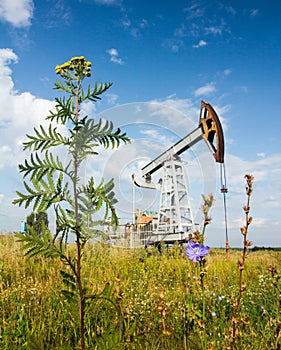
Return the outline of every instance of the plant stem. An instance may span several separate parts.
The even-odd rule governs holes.
[[[78,162],[77,147],[75,143],[74,148],[74,189],[73,187],[74,195],[75,218],[76,224],[76,237],[77,259],[77,283],[79,291],[78,302],[78,309],[80,324],[81,348],[81,350],[85,350],[85,337],[84,322],[85,302],[82,283],[81,268],[81,248],[79,222],[79,214],[78,201],[77,186],[78,166]],[[76,104],[76,125],[78,124],[79,118],[79,103],[78,98],[79,94],[80,84],[78,84],[75,96]],[[79,132],[76,130],[76,134]]]
[[[246,189],[247,199],[247,203],[244,207],[245,217],[245,227],[241,228],[241,232],[243,236],[243,248],[242,257],[241,261],[238,261],[239,275],[239,290],[238,294],[237,299],[234,305],[234,311],[232,319],[232,337],[231,350],[235,350],[235,345],[237,338],[237,327],[239,323],[238,314],[242,299],[242,294],[246,287],[246,286],[243,282],[243,274],[247,252],[249,247],[252,243],[247,240],[248,228],[253,218],[249,217],[250,205],[250,201],[253,189],[252,186],[254,176],[246,174],[245,177],[247,184]]]

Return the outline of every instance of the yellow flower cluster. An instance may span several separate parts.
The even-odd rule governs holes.
[[[77,56],[70,59],[71,60],[66,62],[61,65],[56,66],[55,69],[56,74],[60,74],[62,76],[66,76],[69,71],[75,71],[74,75],[77,76],[81,74],[85,76],[90,77],[91,75],[91,66],[92,66],[91,62],[87,61],[86,61],[84,56]]]

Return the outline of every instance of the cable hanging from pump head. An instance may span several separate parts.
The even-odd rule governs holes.
[[[221,192],[223,195],[224,214],[225,228],[225,237],[226,241],[225,244],[226,254],[226,258],[229,259],[229,247],[228,232],[227,213],[226,198],[226,194],[228,191],[227,187],[226,186],[226,177],[225,164],[224,162],[220,164],[220,172],[221,188]]]

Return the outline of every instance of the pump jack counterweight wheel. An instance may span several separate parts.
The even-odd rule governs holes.
[[[211,150],[215,159],[219,163],[224,163],[224,139],[222,127],[219,119],[215,111],[210,104],[207,103],[202,100],[201,105],[199,124],[202,130],[203,136],[204,139]]]

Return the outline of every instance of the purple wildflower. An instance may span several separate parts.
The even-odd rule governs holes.
[[[206,246],[203,245],[205,244],[201,244],[201,245],[190,240],[188,243],[188,245],[186,247],[186,254],[189,260],[193,261],[194,263],[197,261],[201,261],[203,257],[210,253],[210,247]]]

